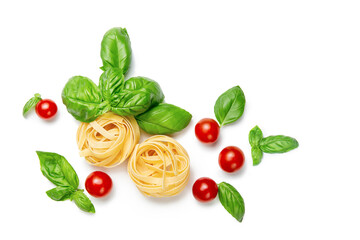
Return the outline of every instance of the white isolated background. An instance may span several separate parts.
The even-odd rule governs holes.
[[[0,239],[101,239],[257,239],[359,239],[360,207],[359,109],[360,49],[360,2],[344,0],[259,1],[59,1],[14,1],[0,2],[0,40],[1,158]],[[100,44],[103,34],[109,29],[117,26],[126,27],[131,39],[133,54],[132,68],[127,77],[144,76],[157,80],[166,96],[166,102],[181,106],[193,114],[193,119],[187,129],[173,136],[189,151],[191,159],[191,178],[185,190],[176,197],[161,199],[143,197],[128,176],[125,164],[112,169],[100,169],[91,166],[78,156],[75,135],[79,124],[67,111],[61,100],[61,92],[67,80],[74,75],[87,76],[97,83],[101,73]],[[95,170],[105,171],[112,177],[114,185],[110,195],[102,199],[91,198],[97,214],[82,213],[71,201],[54,202],[44,193],[54,186],[41,174],[35,150],[50,151],[64,155],[78,172],[81,189],[88,174]],[[245,113],[238,122],[222,128],[219,142],[210,146],[202,144],[194,137],[194,126],[202,117],[214,118],[213,107],[218,95],[236,85],[241,85],[247,100]],[[218,198],[207,204],[196,202],[190,189],[196,179],[204,176],[212,178],[217,182],[225,181],[237,188],[245,200],[246,212],[242,223],[237,222],[221,205]],[[260,165],[253,168],[247,134],[254,125],[259,125],[265,136],[281,134],[296,137],[301,147],[286,154],[265,154]],[[22,118],[22,108],[26,101],[37,92],[56,101],[59,111],[55,120],[49,122],[40,120],[33,111],[26,118]],[[220,169],[217,162],[218,153],[228,145],[238,146],[245,152],[246,164],[237,174],[227,174]]]

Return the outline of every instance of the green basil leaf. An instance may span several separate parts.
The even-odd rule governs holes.
[[[284,153],[294,149],[298,147],[299,145],[296,139],[292,138],[292,137],[280,135],[275,135],[277,136],[269,136],[265,138],[263,138],[260,142],[260,148],[263,152],[268,153]]]
[[[221,182],[218,186],[218,193],[219,199],[221,203],[224,207],[234,218],[240,222],[242,221],[245,213],[245,206],[244,201],[242,197],[238,191],[231,185],[225,182]]]
[[[103,99],[109,102],[113,100],[114,96],[118,95],[121,91],[123,87],[124,83],[124,75],[122,74],[122,70],[118,68],[110,68],[103,72],[103,73],[100,77],[99,86]]]
[[[263,137],[263,134],[261,130],[258,126],[255,126],[249,133],[249,142],[252,148],[253,147],[259,146],[260,142],[260,141]]]
[[[56,201],[63,201],[69,199],[70,199],[70,197],[75,191],[73,187],[67,186],[58,186],[54,188],[47,191],[46,194],[52,199]]]
[[[186,127],[189,123],[192,117],[190,113],[183,109],[173,105],[164,103],[162,103],[141,114],[136,116],[136,120],[141,128],[148,133],[153,134],[171,134],[180,131]]]
[[[131,45],[129,36],[125,28],[116,27],[118,28],[113,28],[106,32],[102,40],[101,45],[101,51],[100,53],[103,64],[101,68],[102,70],[106,70],[110,68],[118,68],[122,69],[124,76],[128,70],[130,66],[132,55]]]
[[[63,102],[66,106],[69,113],[76,119],[83,122],[90,122],[96,119],[97,117],[106,112],[110,109],[107,102],[102,102],[102,96],[100,90],[95,83],[94,83],[89,79],[85,77],[80,76],[76,76],[69,79],[62,92],[62,98]]]
[[[94,206],[90,200],[83,192],[83,190],[78,190],[71,195],[70,199],[75,202],[76,205],[82,210],[86,212],[95,213],[95,209]]]
[[[260,164],[261,160],[262,160],[263,154],[262,150],[257,146],[255,146],[251,148],[251,153],[253,161],[253,166],[255,166],[259,164]]]
[[[23,108],[23,116],[25,116],[28,111],[36,106],[37,104],[41,99],[41,95],[37,93],[31,98],[31,99],[27,101]]]
[[[223,126],[234,122],[240,118],[243,114],[246,100],[245,101],[245,96],[242,90],[239,86],[236,86],[232,88],[223,93],[217,100],[214,107],[214,110],[216,118],[221,126]]]
[[[50,181],[57,186],[70,187],[77,189],[79,185],[79,180],[77,175],[75,171],[66,159],[62,156],[58,154],[49,152],[36,151],[39,158],[40,162],[41,171],[46,178]]]
[[[111,107],[111,111],[119,115],[125,116],[132,115],[137,115],[142,113],[164,101],[164,95],[158,83],[148,78],[144,77],[133,77],[124,82],[124,86],[121,91],[114,94],[110,103]]]

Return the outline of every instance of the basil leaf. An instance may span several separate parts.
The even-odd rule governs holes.
[[[275,135],[277,136],[269,136],[265,138],[263,138],[260,142],[260,148],[263,152],[268,153],[284,153],[294,149],[298,147],[299,145],[296,139],[292,138],[292,137],[280,135]]]
[[[249,133],[249,142],[251,146],[252,147],[259,146],[260,141],[263,137],[263,134],[261,130],[258,126],[255,126]]]
[[[23,108],[23,116],[25,116],[28,111],[36,106],[39,101],[42,100],[40,94],[36,93],[31,99],[27,101]]]
[[[186,127],[189,123],[192,117],[190,113],[183,109],[173,105],[164,103],[162,103],[141,114],[136,116],[136,120],[141,128],[148,133],[153,134],[171,134],[180,131]]]
[[[129,36],[125,28],[116,27],[118,28],[113,28],[106,32],[102,39],[101,46],[101,51],[100,53],[103,64],[104,65],[100,68],[105,71],[110,68],[118,68],[122,69],[124,76],[128,70],[130,66],[132,55],[131,45]]]
[[[240,222],[242,221],[245,213],[245,206],[244,201],[242,197],[238,191],[231,185],[225,182],[221,182],[218,186],[218,193],[219,199],[221,203],[224,207],[234,218]]]
[[[36,151],[39,158],[40,162],[41,171],[46,178],[50,181],[57,186],[70,187],[77,189],[79,184],[79,180],[77,175],[75,171],[69,163],[64,157],[60,155],[55,153],[47,152]]]
[[[245,106],[245,102],[246,102],[244,94],[242,90],[239,86],[236,86],[232,88],[223,93],[217,100],[214,107],[215,116],[218,121],[220,125],[220,127],[234,122],[240,118],[243,114]]]
[[[76,119],[83,122],[90,122],[94,120],[99,116],[109,110],[108,102],[102,102],[102,96],[99,88],[89,79],[85,77],[80,76],[76,76],[69,79],[62,92],[62,98],[63,102],[66,106],[69,113]]]
[[[150,108],[164,101],[164,96],[162,91],[158,83],[148,78],[144,77],[133,77],[124,82],[124,86],[121,91],[114,94],[110,103],[111,107],[111,111],[117,114],[125,116],[132,115],[137,115],[142,113],[146,111]]]
[[[90,200],[83,192],[83,190],[78,190],[71,195],[70,199],[75,202],[76,205],[82,210],[86,212],[95,213],[95,209],[94,206]]]
[[[111,102],[113,99],[115,95],[119,94],[123,87],[124,83],[124,77],[122,73],[122,70],[118,68],[109,68],[108,70],[104,71],[102,75],[100,76],[99,87],[102,94],[103,99],[109,102]]]
[[[67,186],[58,186],[54,188],[47,191],[46,194],[52,199],[56,201],[63,201],[71,198],[69,197],[75,192],[74,188]]]
[[[263,154],[262,150],[257,146],[255,146],[251,148],[251,153],[253,161],[253,166],[255,166],[259,164],[260,164],[261,160],[262,160]]]

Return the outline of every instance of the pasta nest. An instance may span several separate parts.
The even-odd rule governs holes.
[[[141,144],[137,144],[132,154],[128,163],[128,172],[131,178],[134,182],[139,190],[146,196],[161,197],[173,196],[181,192],[184,188],[189,180],[190,170],[189,156],[185,149],[176,141],[170,137],[161,135],[156,135],[149,138]]]
[[[113,167],[125,161],[131,154],[135,146],[139,142],[140,134],[140,129],[134,117],[130,116],[126,117],[120,116],[110,112],[109,112],[102,115],[92,122],[88,123],[81,123],[77,132],[77,142],[80,152],[80,156],[84,157],[91,165],[106,167]]]

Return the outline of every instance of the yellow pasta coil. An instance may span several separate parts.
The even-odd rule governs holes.
[[[176,141],[170,137],[161,135],[156,135],[149,138],[141,144],[136,145],[128,163],[128,172],[131,178],[142,193],[147,196],[160,197],[164,197],[176,195],[184,189],[189,179],[190,169],[189,156],[185,149]]]
[[[125,117],[117,115],[111,112],[108,112],[99,117],[95,121],[88,123],[81,123],[77,132],[77,142],[80,152],[80,156],[84,157],[91,165],[106,167],[113,167],[125,161],[131,154],[135,146],[139,142],[140,134],[140,129],[134,117]]]

